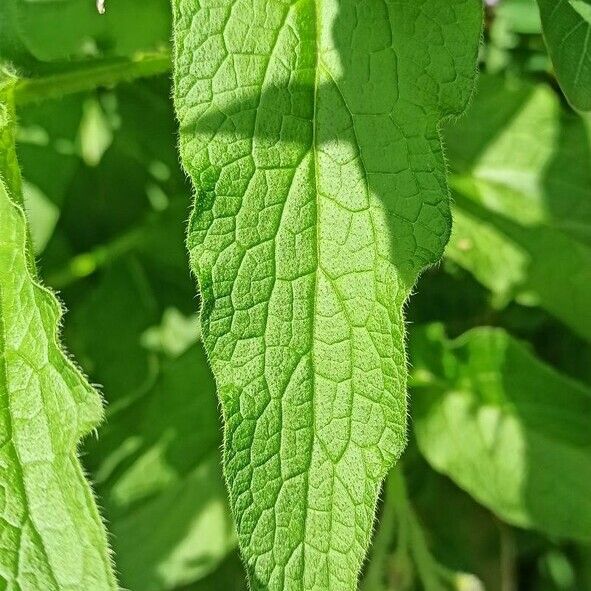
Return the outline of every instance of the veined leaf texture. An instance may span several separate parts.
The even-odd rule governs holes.
[[[7,591],[77,591],[81,590],[106,591],[117,588],[107,547],[106,534],[91,491],[82,471],[77,455],[77,446],[81,438],[96,427],[102,416],[101,400],[61,348],[57,338],[61,309],[55,297],[39,283],[34,270],[20,191],[20,177],[14,152],[14,120],[9,93],[0,82],[0,549],[0,588]]]
[[[187,241],[203,299],[203,336],[216,379],[225,421],[224,466],[240,543],[252,587],[257,590],[353,590],[370,538],[381,480],[404,449],[407,412],[403,306],[421,269],[439,260],[450,233],[451,219],[439,125],[444,118],[462,113],[472,92],[482,20],[481,0],[316,1],[222,0],[174,0],[175,92],[183,164],[195,183],[196,198]]]
[[[557,78],[563,91],[573,107],[582,111],[591,111],[591,3],[587,0],[538,0],[546,44],[555,69]]]

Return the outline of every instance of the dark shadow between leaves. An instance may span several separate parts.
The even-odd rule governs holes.
[[[561,110],[558,136],[553,156],[543,172],[542,185],[543,196],[555,227],[591,248],[591,125],[585,123],[581,116]]]

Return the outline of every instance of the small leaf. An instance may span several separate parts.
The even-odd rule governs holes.
[[[447,241],[451,225],[445,165],[438,128],[443,118],[463,111],[472,90],[482,18],[482,0],[427,0],[422,2],[307,0],[299,2],[174,0],[176,108],[180,122],[182,160],[198,191],[187,240],[203,298],[202,325],[204,340],[216,378],[225,420],[225,472],[240,543],[253,590],[353,590],[369,540],[380,482],[402,452],[406,435],[406,367],[402,308],[420,270],[438,260]]]
[[[102,416],[101,400],[60,347],[57,333],[62,311],[54,295],[41,286],[35,276],[26,222],[21,203],[14,148],[3,140],[11,135],[14,123],[8,105],[8,94],[0,89],[0,273],[0,456],[0,587],[27,591],[75,589],[113,590],[117,587],[112,571],[105,533],[92,493],[84,477],[76,454],[79,441],[96,427]]]
[[[538,0],[541,15],[545,41],[556,71],[557,78],[566,96],[575,108],[584,111],[591,111],[591,3],[587,0]]]
[[[414,333],[411,348],[417,386],[413,400],[413,422],[420,449],[432,466],[447,475],[479,501],[509,523],[542,531],[548,535],[585,540],[591,539],[591,431],[588,426],[591,413],[591,391],[541,362],[524,346],[500,329],[482,328],[472,330],[453,341],[446,340],[440,325],[433,325],[427,331]]]

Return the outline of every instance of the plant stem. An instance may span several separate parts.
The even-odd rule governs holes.
[[[25,104],[62,96],[106,86],[112,86],[122,82],[169,72],[171,66],[170,55],[167,51],[162,52],[138,54],[128,59],[116,59],[84,63],[78,67],[64,72],[36,78],[31,78],[19,80],[15,83],[14,92],[15,101],[18,106]]]
[[[63,267],[55,271],[48,274],[47,281],[50,286],[55,289],[62,290],[77,281],[91,275],[110,262],[124,254],[133,250],[141,240],[142,236],[141,228],[135,228],[111,241],[106,244],[102,244],[90,251],[76,255]]]

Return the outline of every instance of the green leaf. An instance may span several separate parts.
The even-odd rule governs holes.
[[[70,312],[64,334],[65,341],[94,382],[102,385],[107,402],[107,416],[98,440],[86,441],[83,456],[85,468],[91,472],[109,527],[120,582],[123,588],[144,591],[163,591],[204,578],[237,546],[220,467],[221,434],[216,396],[207,360],[198,340],[194,283],[188,271],[184,231],[190,192],[181,168],[173,139],[176,126],[170,98],[170,82],[163,78],[118,86],[115,90],[69,96],[61,100],[30,104],[20,109],[19,153],[26,179],[33,179],[60,207],[60,219],[42,259],[47,280],[62,288],[62,296]],[[99,108],[113,138],[101,159],[90,166],[81,159],[75,143],[80,134],[83,107],[89,101]],[[164,197],[164,209],[156,209],[147,195],[148,188],[157,186]]]
[[[505,82],[500,78],[483,76],[480,81],[480,91],[466,117],[446,130],[448,153],[454,172],[452,185],[455,190],[455,225],[446,255],[468,270],[494,293],[499,306],[513,299],[523,304],[540,306],[555,316],[584,338],[591,339],[591,316],[587,311],[591,298],[591,127],[588,120],[563,111],[555,94],[544,86]]]
[[[416,387],[413,403],[413,422],[420,449],[433,467],[446,474],[479,501],[509,523],[542,531],[551,536],[587,540],[591,538],[591,433],[587,425],[591,410],[591,391],[539,361],[529,350],[501,329],[481,328],[472,330],[453,341],[446,340],[441,325],[433,325],[427,330],[413,335],[411,346]]]
[[[60,208],[59,220],[43,253],[43,270],[49,284],[60,290],[96,272],[110,262],[135,249],[160,272],[165,273],[172,299],[168,304],[178,306],[189,304],[184,310],[187,315],[194,305],[194,287],[187,271],[187,258],[184,240],[190,186],[179,164],[175,144],[171,141],[176,127],[170,96],[170,81],[164,77],[121,85],[115,90],[76,95],[19,108],[19,154],[25,180],[37,187]],[[83,104],[91,100],[104,111],[104,120],[113,138],[98,164],[90,166],[81,158]],[[162,203],[154,203],[150,192],[156,192]],[[108,316],[109,307],[102,307],[100,317]],[[184,304],[178,301],[178,290],[182,291]],[[146,108],[152,113],[148,123],[145,116]],[[110,348],[118,346],[107,338],[106,343]]]
[[[236,551],[225,561],[215,573],[195,584],[177,589],[176,591],[208,591],[220,589],[227,591],[248,591],[248,584],[244,572],[244,567]]]
[[[504,0],[495,7],[494,19],[496,27],[498,21],[502,21],[502,26],[507,30],[514,33],[529,35],[541,34],[541,25],[539,12],[535,0]]]
[[[17,160],[15,148],[16,132],[16,119],[13,92],[13,80],[5,78],[4,74],[0,69],[0,177],[6,185],[6,191],[12,195],[12,199],[17,201],[17,205],[22,205],[22,180]]]
[[[113,90],[75,95],[20,107],[19,153],[26,179],[33,179],[60,207],[60,219],[43,256],[43,270],[48,280],[60,286],[69,312],[64,339],[93,381],[102,385],[107,402],[107,416],[98,440],[87,441],[84,449],[84,465],[92,475],[110,531],[117,570],[122,588],[145,591],[163,591],[206,578],[237,545],[220,468],[221,433],[216,396],[207,360],[198,340],[194,283],[188,271],[185,232],[190,189],[180,168],[174,138],[176,123],[170,99],[170,81],[163,77],[121,85]],[[113,139],[100,159],[90,165],[82,160],[76,139],[80,137],[83,106],[92,101]],[[146,193],[156,186],[163,196],[164,206],[157,209]],[[60,169],[59,181],[50,173]]]
[[[558,80],[567,98],[575,108],[584,111],[591,111],[591,3],[587,0],[538,0],[545,40],[555,69]]]
[[[187,241],[203,298],[202,327],[225,417],[225,471],[242,551],[253,589],[290,591],[298,589],[353,590],[369,540],[381,480],[402,452],[406,435],[406,368],[402,308],[420,270],[439,259],[451,229],[448,196],[438,125],[448,115],[461,113],[471,93],[482,17],[481,0],[431,0],[415,2],[302,1],[297,3],[224,1],[213,4],[174,0],[176,108],[180,122],[182,160],[198,189]]]
[[[89,486],[84,477],[77,456],[79,440],[95,428],[102,416],[101,400],[61,348],[58,337],[61,309],[53,294],[42,287],[35,276],[27,233],[27,227],[16,180],[19,176],[14,156],[6,156],[15,150],[4,141],[14,124],[6,99],[6,91],[0,94],[0,250],[0,473],[0,584],[5,588],[26,591],[76,589],[108,590],[117,588],[112,571],[104,528]]]
[[[204,352],[200,344],[194,345],[178,358],[170,360],[158,360],[153,384],[133,400],[115,399],[100,441],[89,448],[89,462],[97,478],[97,487],[112,525],[113,544],[122,583],[126,588],[153,591],[172,589],[181,584],[200,579],[212,572],[236,545],[235,534],[228,507],[220,467],[220,432],[215,393]],[[153,524],[167,524],[155,533]],[[143,544],[137,544],[137,538],[145,540]]]
[[[15,91],[16,102],[20,105],[32,102],[43,101],[104,86],[110,87],[120,83],[140,78],[148,77],[167,72],[170,68],[170,57],[167,51],[148,53],[138,53],[125,58],[93,60],[77,65],[69,65],[56,73],[43,74],[38,72],[36,76],[21,79],[16,86]]]
[[[130,588],[145,591],[159,591],[165,589],[176,589],[178,585],[199,580],[215,571],[225,556],[236,547],[235,533],[225,498],[225,487],[220,468],[219,454],[214,453],[178,483],[170,484],[158,495],[138,508],[132,510],[112,524],[114,538],[120,540],[113,545],[119,565]],[[154,524],[167,524],[159,535],[153,536]],[[136,544],[138,539],[145,540],[141,545]]]
[[[431,554],[436,557],[438,562],[458,573],[472,573],[472,577],[466,574],[457,577],[456,581],[465,581],[465,586],[458,585],[455,591],[502,591],[507,583],[507,576],[503,577],[503,570],[507,571],[507,550],[504,546],[506,541],[510,541],[511,529],[506,525],[499,526],[499,522],[490,512],[457,486],[448,478],[434,471],[421,456],[417,448],[414,444],[405,458],[405,466],[408,477],[409,496],[417,516],[417,520],[425,532]],[[476,583],[475,576],[481,582],[480,586]],[[446,510],[441,510],[443,502]]]
[[[92,473],[109,523],[121,583],[125,588],[158,591],[175,588],[180,584],[200,579],[210,573],[236,544],[220,470],[221,435],[214,387],[205,355],[200,345],[195,345],[198,333],[192,321],[192,342],[188,342],[186,332],[169,336],[176,348],[164,350],[172,359],[158,353],[154,341],[157,330],[161,335],[165,327],[154,326],[158,321],[160,292],[170,298],[173,291],[162,270],[138,254],[137,248],[97,273],[94,280],[77,284],[72,301],[67,299],[72,319],[67,333],[71,347],[95,381],[104,384],[109,403],[106,422],[98,441],[89,442],[85,449],[85,464]],[[171,240],[183,245],[183,237],[161,226],[160,231]],[[175,222],[182,228],[184,209]],[[167,526],[155,529],[153,524],[165,522]],[[149,334],[151,350],[144,349]],[[193,297],[186,295],[188,308]],[[169,312],[164,315],[162,323],[170,316]],[[138,537],[146,541],[137,545]]]
[[[136,0],[121,0],[107,1],[106,15],[99,15],[93,0],[2,0],[0,8],[0,60],[10,62],[26,75],[67,71],[75,67],[76,62],[133,56],[136,52],[156,51],[168,45],[170,36],[170,10],[167,0],[152,0],[145,2],[139,11]]]

